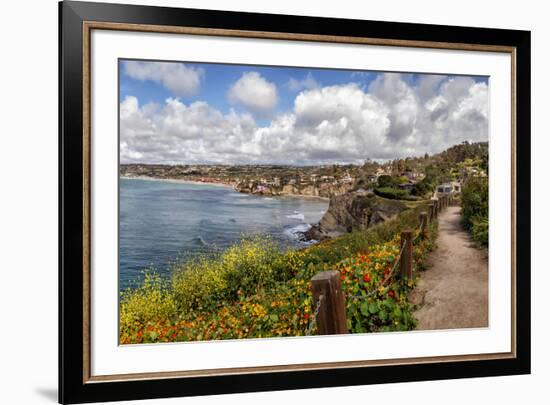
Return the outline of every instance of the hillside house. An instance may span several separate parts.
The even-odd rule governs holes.
[[[378,177],[380,177],[376,174],[371,174],[367,176],[367,180],[368,182],[372,182],[373,183],[378,181]]]
[[[349,184],[354,182],[354,178],[349,175],[349,173],[345,173],[347,174],[340,180],[344,183],[349,183]]]
[[[444,183],[437,186],[437,194],[449,194],[453,192],[453,185],[450,183]]]

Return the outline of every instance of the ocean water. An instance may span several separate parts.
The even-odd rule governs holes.
[[[120,179],[119,252],[119,289],[123,290],[132,285],[133,281],[140,279],[143,270],[147,268],[168,276],[171,263],[177,260],[186,260],[198,254],[215,252],[226,248],[246,235],[268,234],[283,247],[302,247],[306,244],[298,239],[298,232],[307,230],[311,224],[318,222],[328,207],[328,201],[311,198],[257,196],[235,192],[231,187],[224,186],[141,179]]]

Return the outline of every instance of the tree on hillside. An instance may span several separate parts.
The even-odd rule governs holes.
[[[414,184],[410,194],[421,197],[433,192],[435,189],[436,184],[431,182],[429,178],[425,178],[420,181]]]
[[[402,183],[400,176],[382,175],[378,178],[378,187],[383,188],[394,188],[398,186],[398,185]]]

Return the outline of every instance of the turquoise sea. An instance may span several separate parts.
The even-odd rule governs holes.
[[[328,207],[328,201],[312,198],[255,196],[236,192],[229,186],[184,183],[183,182],[120,178],[119,251],[119,289],[123,290],[132,285],[132,280],[139,280],[144,269],[150,268],[168,277],[170,270],[170,264],[177,260],[185,260],[202,253],[212,253],[226,248],[246,235],[269,234],[283,247],[303,247],[306,242],[299,241],[299,233],[308,229],[310,225],[319,221]]]

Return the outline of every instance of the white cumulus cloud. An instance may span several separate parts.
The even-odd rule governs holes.
[[[244,72],[240,79],[231,86],[228,93],[228,99],[231,104],[239,104],[246,108],[253,113],[266,116],[276,107],[278,100],[277,88],[275,84],[268,81],[256,71]]]
[[[430,80],[419,80],[413,85],[396,73],[379,74],[367,89],[354,83],[314,88],[297,93],[292,110],[273,117],[267,126],[259,126],[252,113],[238,114],[234,111],[224,114],[204,102],[184,103],[178,98],[169,98],[161,105],[150,104],[140,105],[137,98],[128,96],[122,101],[120,110],[121,144],[121,162],[172,163],[224,163],[228,164],[273,163],[301,164],[358,163],[367,158],[385,159],[435,153],[463,141],[486,141],[488,137],[488,84],[464,77],[440,77]],[[244,74],[243,78],[267,82],[258,75]]]
[[[320,85],[309,71],[305,78],[299,80],[294,78],[290,78],[288,82],[287,81],[286,86],[290,91],[297,92],[306,89],[312,89],[320,87]]]
[[[123,64],[125,74],[130,77],[142,81],[150,80],[162,85],[176,96],[193,96],[198,92],[204,73],[203,69],[186,66],[184,63],[162,62],[155,62],[155,63],[136,61],[125,61]]]

